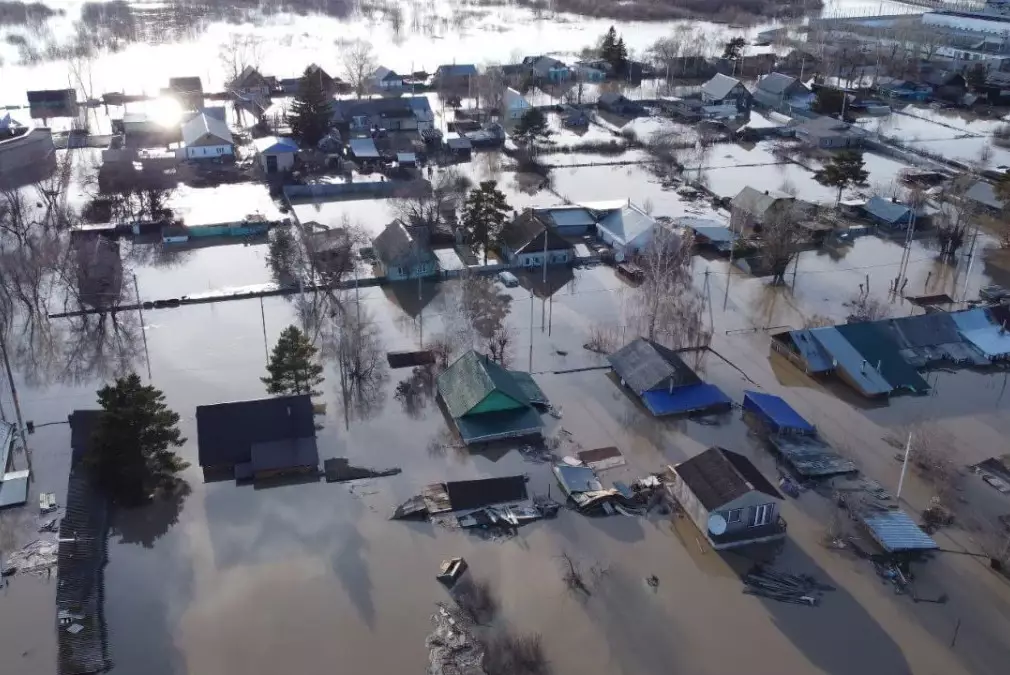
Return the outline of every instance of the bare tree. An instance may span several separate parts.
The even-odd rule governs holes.
[[[367,91],[370,78],[378,66],[370,42],[358,40],[346,45],[337,44],[343,49],[341,59],[343,72],[348,83],[360,99]]]
[[[761,253],[772,277],[772,285],[785,284],[785,274],[790,264],[799,253],[803,238],[803,231],[798,222],[801,214],[798,208],[792,202],[781,208],[769,209],[761,229]]]
[[[263,39],[254,35],[241,35],[236,33],[229,36],[228,40],[219,47],[219,60],[225,72],[227,87],[232,87],[234,83],[246,68],[250,67],[258,69],[262,61]]]
[[[443,226],[455,227],[457,214],[467,193],[472,186],[472,181],[456,167],[449,167],[440,170],[430,186],[422,181],[413,181],[400,190],[396,196],[394,204],[394,210],[398,218],[410,227],[427,227],[433,232]]]
[[[569,553],[563,550],[558,557],[561,568],[562,578],[566,585],[573,591],[580,592],[588,596],[592,595],[588,585],[585,581],[581,566]]]
[[[472,94],[476,97],[478,108],[501,118],[504,116],[505,100],[505,92],[508,86],[505,74],[499,66],[489,66],[471,81]]]
[[[704,301],[693,285],[691,272],[692,242],[689,236],[680,236],[659,225],[655,230],[652,240],[635,259],[643,271],[643,279],[633,298],[633,323],[641,335],[676,348],[695,346],[706,343],[709,336],[704,328],[702,317]]]
[[[979,213],[978,204],[966,194],[974,183],[975,179],[972,175],[964,175],[953,180],[939,195],[940,208],[935,217],[935,235],[941,258],[953,257],[957,251],[965,242],[969,228]]]

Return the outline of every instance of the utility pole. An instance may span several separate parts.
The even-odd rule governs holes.
[[[265,354],[266,358],[266,362],[269,363],[269,352],[265,320],[265,316],[264,301],[262,296],[260,296],[261,314],[262,329],[263,333]]]
[[[8,355],[6,343],[6,335],[0,330],[0,353],[2,357],[15,409],[18,426],[23,448],[27,459],[29,471],[31,471],[31,456],[28,449],[23,420],[19,399]],[[0,467],[1,472],[6,467]]]
[[[909,432],[903,459],[902,467],[896,494],[895,499],[896,502],[900,502],[900,498],[907,469],[911,446],[912,436],[912,432]]]
[[[142,306],[136,274],[132,274],[135,290],[139,319],[141,324],[143,341],[148,374],[148,379],[150,383],[152,379],[148,347],[146,336],[146,328],[142,311]]]
[[[531,290],[530,295],[530,314],[529,337],[529,362],[528,371],[532,373],[533,349],[533,333],[534,311],[534,295]]]

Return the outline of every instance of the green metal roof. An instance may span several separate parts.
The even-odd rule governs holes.
[[[919,374],[901,355],[897,345],[889,335],[877,325],[871,322],[838,325],[836,329],[862,356],[872,366],[878,369],[883,378],[895,389],[906,389],[919,394],[929,391],[929,385]]]
[[[488,357],[471,349],[454,362],[450,367],[438,376],[437,384],[439,393],[452,417],[461,418],[493,392],[497,391],[523,405],[530,405],[529,398],[511,374]]]

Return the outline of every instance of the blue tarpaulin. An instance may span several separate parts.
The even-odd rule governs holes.
[[[744,397],[743,408],[760,417],[770,430],[777,432],[790,431],[804,433],[813,433],[815,428],[786,403],[783,399],[773,395],[754,391],[744,391]]]
[[[729,407],[732,400],[714,385],[705,383],[697,383],[691,385],[676,387],[671,391],[665,390],[646,391],[642,395],[642,401],[652,414],[657,416],[664,415],[690,413],[718,407]]]

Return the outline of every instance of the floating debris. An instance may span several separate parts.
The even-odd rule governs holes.
[[[744,576],[744,593],[788,603],[814,606],[818,605],[824,592],[835,591],[835,587],[816,581],[812,576],[803,574],[797,575],[777,571],[767,567],[756,566]]]
[[[326,483],[343,482],[368,478],[392,476],[401,473],[401,469],[397,467],[379,470],[363,467],[351,466],[347,458],[332,458],[324,461],[324,468]]]
[[[524,460],[535,463],[543,463],[552,462],[556,459],[554,455],[546,446],[540,445],[523,445],[518,451]]]
[[[4,576],[11,576],[17,573],[30,573],[42,576],[51,574],[52,567],[56,565],[58,548],[56,542],[39,539],[29,543],[17,551],[9,555],[0,573]]]
[[[462,673],[477,675],[484,673],[483,664],[485,650],[482,644],[471,632],[469,622],[461,611],[439,602],[437,611],[431,617],[434,628],[425,641],[429,651],[429,675],[457,675]]]
[[[42,493],[39,495],[40,505],[40,513],[46,513],[51,512],[57,508],[55,493]]]
[[[443,561],[440,566],[439,573],[436,577],[437,580],[447,586],[452,586],[466,570],[468,566],[464,558],[460,557],[454,557]]]

